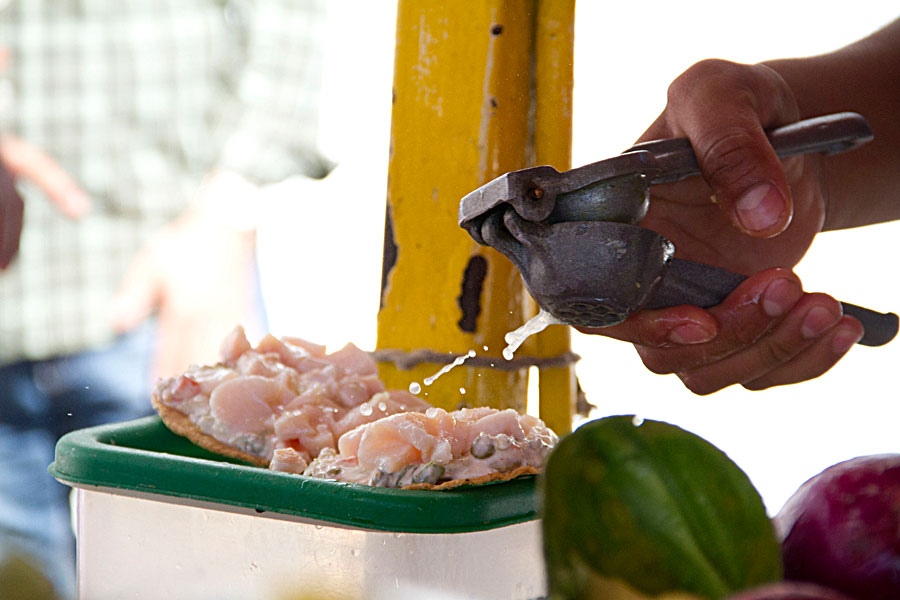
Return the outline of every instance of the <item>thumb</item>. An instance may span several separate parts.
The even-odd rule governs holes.
[[[714,200],[724,209],[735,226],[750,236],[764,238],[772,237],[784,231],[790,224],[793,212],[792,199],[783,166],[771,146],[755,115],[730,115],[729,123],[720,125],[714,130],[700,131],[696,137],[695,154],[704,177],[712,189]]]
[[[159,302],[162,295],[162,287],[160,278],[155,267],[156,263],[150,247],[144,247],[130,264],[122,281],[111,303],[110,317],[111,323],[115,330],[119,332],[124,332],[132,329],[152,314]]]
[[[721,61],[704,61],[689,69],[670,89],[670,110],[680,132],[690,139],[703,176],[713,191],[715,201],[724,209],[735,226],[748,235],[761,238],[772,237],[784,231],[790,224],[793,212],[790,189],[783,166],[767,137],[764,128],[798,119],[798,110],[791,91],[776,72],[762,65],[738,65]]]

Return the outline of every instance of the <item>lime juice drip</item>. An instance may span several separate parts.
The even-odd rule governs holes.
[[[563,324],[561,321],[545,310],[541,309],[538,313],[522,326],[515,330],[506,334],[504,339],[508,345],[502,352],[503,357],[507,360],[512,360],[515,352],[527,338],[534,334],[541,332],[548,326],[554,324]]]
[[[512,360],[515,352],[527,338],[542,331],[550,325],[564,323],[542,308],[536,315],[519,328],[506,334],[504,339],[508,345],[501,353],[506,360]],[[425,378],[422,383],[426,386],[430,386],[435,380],[452,369],[463,364],[468,359],[476,356],[476,351],[470,350],[464,355],[458,356],[453,362],[444,366],[435,375]],[[412,382],[409,386],[409,392],[413,394],[421,394],[423,387],[419,382]],[[460,387],[460,393],[465,395],[465,389]],[[484,345],[485,350],[489,349]]]
[[[447,373],[452,369],[463,364],[468,359],[476,356],[475,350],[469,350],[467,354],[456,357],[453,362],[441,368],[438,372],[431,376],[424,379],[423,382],[425,386],[429,386],[442,375]],[[421,392],[422,386],[417,382],[412,382],[409,387],[410,393],[417,394]]]

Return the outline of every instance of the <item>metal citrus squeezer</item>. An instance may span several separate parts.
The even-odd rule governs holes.
[[[649,186],[676,181],[701,173],[689,140],[682,138],[640,143],[620,155],[561,173],[546,165],[506,173],[465,196],[460,203],[459,223],[479,244],[492,246],[509,258],[519,270],[528,290],[542,308],[566,324],[599,328],[619,323],[634,311],[686,304],[708,307],[719,304],[746,277],[709,265],[676,258],[674,244],[659,233],[638,225],[649,208]],[[800,121],[768,132],[769,139],[780,158],[814,152],[833,154],[856,148],[873,138],[867,121],[857,113],[841,113]],[[889,342],[898,332],[898,317],[842,302],[843,310],[861,321],[866,331],[860,344],[875,346]]]

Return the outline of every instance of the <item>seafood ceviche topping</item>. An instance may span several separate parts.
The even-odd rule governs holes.
[[[210,366],[192,366],[180,375],[160,380],[153,394],[153,405],[170,430],[213,452],[279,471],[321,478],[395,488],[444,489],[465,484],[509,479],[541,470],[558,437],[538,419],[511,409],[465,408],[451,412],[433,406],[405,390],[387,390],[378,377],[376,364],[368,353],[351,344],[329,355],[324,347],[298,338],[265,335],[254,348],[240,325],[227,336],[220,349],[220,362]]]
[[[303,473],[309,476],[395,488],[446,488],[464,484],[510,479],[523,474],[540,472],[558,437],[535,417],[520,414],[511,409],[466,408],[451,412],[438,408],[430,408],[423,413],[400,413],[359,426],[339,439],[337,449],[324,449]],[[276,450],[275,468],[290,467],[292,449]]]
[[[184,374],[160,380],[153,396],[153,404],[170,429],[213,451],[263,465],[269,464],[276,449],[289,448],[296,452],[298,460],[309,461],[317,456],[323,448],[335,448],[340,435],[362,424],[399,412],[427,410],[430,404],[403,390],[387,391],[378,377],[376,364],[368,353],[351,344],[329,355],[324,347],[293,337],[276,338],[266,334],[254,348],[248,341],[242,327],[236,327],[224,341],[220,349],[221,362],[212,366],[192,366]]]

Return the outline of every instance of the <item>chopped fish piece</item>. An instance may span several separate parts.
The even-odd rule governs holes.
[[[298,338],[265,336],[253,347],[239,326],[221,342],[219,364],[191,367],[185,373],[159,381],[152,402],[169,429],[212,451],[283,472],[389,488],[441,489],[507,479],[540,471],[558,437],[538,419],[509,409],[475,408],[447,412],[404,390],[386,390],[371,356],[350,343],[330,355],[324,347]]]
[[[452,412],[432,407],[423,412],[404,412],[360,425],[338,438],[337,449],[324,449],[305,471],[304,475],[385,487],[444,488],[465,484],[512,478],[521,474],[540,472],[558,437],[537,418],[520,414],[511,409],[502,410],[487,408],[462,409]]]
[[[377,365],[368,353],[351,344],[331,354],[326,354],[325,347],[296,338],[277,338],[268,333],[254,348],[248,341],[242,327],[236,327],[220,345],[220,363],[210,366],[192,366],[185,373],[159,381],[153,396],[154,406],[172,430],[220,454],[224,448],[237,449],[229,455],[259,464],[270,464],[277,450],[288,449],[308,463],[324,449],[335,448],[340,435],[362,424],[400,412],[431,408],[428,403],[404,391],[386,391],[377,374]],[[282,455],[275,465],[287,464]],[[292,458],[290,464],[300,464]]]
[[[277,471],[298,474],[302,474],[308,465],[307,461],[299,452],[292,448],[281,448],[275,450],[273,456],[271,463],[270,468]]]

